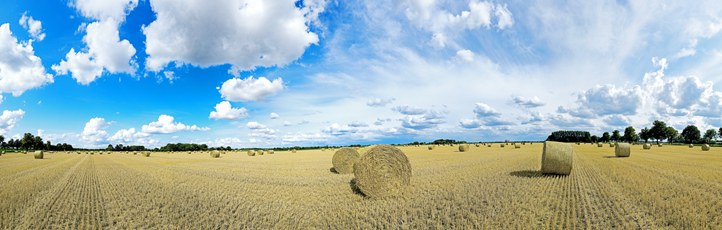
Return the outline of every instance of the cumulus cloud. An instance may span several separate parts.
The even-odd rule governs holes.
[[[270,115],[270,119],[278,119],[280,116],[279,115],[275,113],[271,113]]]
[[[91,119],[86,124],[82,133],[80,137],[81,141],[93,144],[105,143],[108,137],[108,133],[104,130],[111,125],[111,122],[106,122],[104,118],[95,117]]]
[[[367,106],[374,107],[383,107],[395,100],[395,98],[392,98],[384,100],[380,98],[376,98],[374,99],[370,99],[366,104]]]
[[[291,126],[292,124],[292,123],[288,121],[284,121],[283,126]]]
[[[374,125],[379,126],[383,124],[385,122],[389,122],[393,120],[390,118],[383,119],[379,118],[378,117],[376,122],[374,122]]]
[[[460,50],[458,51],[457,51],[456,55],[453,59],[454,61],[458,63],[462,63],[473,62],[475,54],[472,51],[468,50]]]
[[[120,40],[118,29],[118,21],[111,19],[105,21],[95,22],[88,25],[86,29],[87,34],[82,38],[87,47],[87,51],[79,51],[76,53],[73,47],[66,55],[66,58],[58,64],[52,66],[52,69],[61,75],[65,75],[69,72],[72,72],[72,77],[80,84],[87,85],[102,76],[103,72],[106,71],[112,74],[119,73],[123,73],[134,74],[136,66],[132,58],[136,51],[128,40]]]
[[[101,21],[110,19],[119,22],[123,21],[128,13],[137,6],[139,0],[106,0],[102,1],[92,0],[71,0],[70,5],[78,10],[85,17]]]
[[[284,135],[282,139],[283,142],[288,143],[309,142],[312,143],[324,142],[328,140],[328,136],[318,133],[296,133],[298,134],[294,134]]]
[[[351,123],[347,126],[352,127],[369,127],[369,125],[364,122],[359,121],[355,121]]]
[[[422,108],[416,107],[412,107],[408,105],[404,105],[402,106],[398,106],[392,107],[392,111],[398,112],[405,115],[419,115],[423,114],[427,112],[427,110]]]
[[[501,113],[487,105],[488,104],[480,103],[476,103],[475,106],[474,113],[476,113],[478,118],[487,117],[492,117],[499,116],[502,114]]]
[[[266,127],[266,126],[261,124],[257,122],[249,122],[245,125],[253,131],[249,135],[249,136],[266,138],[267,139],[271,139],[276,138],[276,134],[275,136],[276,131],[272,129]]]
[[[146,38],[146,51],[149,56],[146,61],[146,68],[152,71],[159,71],[171,62],[185,63],[197,66],[205,67],[229,63],[239,70],[250,70],[258,66],[269,67],[278,65],[283,66],[301,57],[307,47],[318,42],[318,36],[309,30],[309,25],[317,21],[319,13],[324,11],[326,1],[304,1],[303,8],[296,7],[293,1],[264,1],[260,0],[244,1],[215,1],[193,0],[182,1],[168,0],[153,1],[153,9],[157,19],[142,30]]]
[[[609,84],[598,85],[588,90],[581,92],[578,96],[577,101],[578,107],[566,109],[560,106],[556,112],[567,113],[575,117],[590,118],[614,114],[631,115],[637,114],[638,109],[641,108],[643,101],[643,91],[638,85],[627,89]]]
[[[0,135],[4,135],[10,132],[12,129],[17,123],[17,122],[21,120],[25,114],[25,112],[21,109],[13,111],[8,110],[4,110],[2,115],[0,117]]]
[[[39,41],[42,41],[45,37],[46,36],[42,29],[42,24],[39,20],[34,20],[31,15],[30,17],[26,16],[27,12],[25,12],[22,16],[19,22],[19,24],[24,27],[23,28],[27,29],[31,37]]]
[[[422,115],[418,116],[412,115],[414,116],[406,116],[398,120],[401,121],[401,126],[405,128],[416,130],[421,130],[435,127],[439,124],[447,123],[446,121],[440,113],[433,110],[430,110]]]
[[[414,25],[433,33],[433,39],[428,43],[436,48],[442,48],[446,46],[447,35],[454,36],[461,31],[478,29],[482,27],[489,29],[492,23],[492,18],[494,15],[498,19],[497,28],[504,29],[513,26],[513,15],[508,10],[506,5],[495,5],[490,2],[471,1],[468,5],[468,10],[463,11],[457,15],[452,14],[445,9],[438,9],[434,1],[422,0],[406,0],[401,3],[405,10],[405,15]]]
[[[143,125],[141,129],[143,133],[154,134],[167,134],[184,131],[207,131],[211,129],[207,127],[198,128],[196,125],[190,126],[185,125],[179,122],[174,122],[174,117],[163,114],[159,116],[158,121],[154,121],[147,125]]]
[[[602,120],[608,125],[613,126],[629,126],[627,125],[631,124],[631,119],[630,119],[627,117],[619,114],[616,114],[608,116]]]
[[[146,133],[141,132],[137,132],[135,128],[128,129],[123,129],[119,130],[112,136],[107,140],[115,143],[121,142],[122,143],[151,143],[158,140],[152,139],[143,139],[151,135]],[[178,138],[175,135],[173,139]]]
[[[16,97],[21,95],[26,91],[50,83],[54,82],[53,76],[47,73],[39,57],[35,56],[31,42],[21,43],[13,36],[9,28],[9,24],[5,23],[0,26],[0,53],[3,53],[0,56],[0,93],[11,93]]]
[[[237,120],[249,117],[248,111],[245,107],[239,108],[232,108],[231,104],[227,100],[219,103],[214,107],[216,111],[212,111],[208,117],[216,120],[220,119],[229,120]]]
[[[459,123],[462,128],[471,129],[478,128],[482,126],[483,125],[481,121],[477,119],[461,119]]]
[[[513,96],[511,99],[512,103],[513,103],[521,107],[530,108],[540,107],[546,105],[546,103],[542,101],[535,96],[532,98],[527,98],[520,96]]]
[[[322,132],[332,135],[343,135],[357,132],[358,130],[355,128],[347,126],[341,126],[336,123],[335,123],[323,129],[322,128]]]
[[[523,118],[521,124],[530,124],[540,122],[545,120],[544,114],[543,116],[540,111],[533,111],[533,112],[528,113],[529,117]]]
[[[305,124],[309,123],[310,122],[306,119],[302,119],[302,121],[298,123],[300,124],[298,125]]]
[[[245,79],[235,78],[230,79],[223,83],[219,91],[224,99],[235,102],[257,101],[258,102],[266,101],[266,98],[277,94],[284,90],[283,80],[280,78],[270,81],[264,77],[260,77],[256,79],[251,76]]]
[[[559,127],[560,128],[587,128],[595,126],[587,119],[584,119],[570,116],[566,116],[561,114],[557,114],[550,117],[549,120],[550,123]]]

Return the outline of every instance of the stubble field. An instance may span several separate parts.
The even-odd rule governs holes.
[[[522,229],[568,228],[573,229],[686,229],[722,229],[722,150],[715,148],[709,151],[683,146],[653,146],[651,150],[642,150],[642,145],[633,145],[630,158],[614,158],[614,148],[574,144],[574,167],[570,176],[550,176],[539,173],[542,145],[538,143],[520,148],[472,146],[469,152],[459,152],[457,147],[441,146],[429,151],[426,146],[401,148],[409,158],[413,172],[410,186],[395,197],[367,198],[352,189],[353,174],[339,175],[330,171],[333,152],[320,150],[276,153],[250,157],[245,152],[222,154],[220,158],[212,158],[206,153],[153,153],[150,157],[121,153],[99,155],[55,153],[46,155],[43,160],[34,160],[32,154],[7,154],[0,156],[0,229],[13,229],[293,229]]]

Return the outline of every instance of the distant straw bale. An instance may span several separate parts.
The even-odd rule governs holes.
[[[710,150],[710,146],[708,144],[704,144],[703,146],[702,144],[702,150],[705,151],[709,151]]]
[[[360,155],[355,149],[348,147],[343,147],[334,153],[332,160],[332,164],[336,171],[340,174],[346,174],[353,173],[353,165],[360,159]]]
[[[37,151],[35,151],[34,158],[37,159],[43,159],[44,155],[43,151],[41,150]]]

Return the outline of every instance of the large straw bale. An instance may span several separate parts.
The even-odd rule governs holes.
[[[659,142],[658,147],[663,147],[663,145],[664,144],[660,143]]]
[[[651,144],[647,143],[646,142],[643,146],[643,149],[647,150],[651,149]]]
[[[689,148],[693,148],[695,146],[693,144],[689,144]]]
[[[343,147],[334,153],[332,159],[332,163],[335,170],[340,174],[346,174],[353,173],[353,165],[360,159],[360,154],[355,149],[348,147]]]
[[[218,151],[212,151],[210,154],[211,158],[219,158],[221,153]]]
[[[542,156],[542,163],[541,172],[547,174],[554,174],[569,175],[572,169],[573,159],[573,149],[571,145],[565,143],[549,141],[545,141],[544,144]]]
[[[148,157],[150,156],[151,152],[147,151],[145,151],[144,153],[143,151],[143,156]]]
[[[43,151],[41,150],[37,151],[35,151],[34,158],[37,159],[43,159],[44,155]]]
[[[618,143],[615,148],[615,155],[618,157],[629,157],[631,152],[631,149],[629,144],[627,143]]]
[[[515,149],[517,149],[521,148],[521,145],[519,143],[515,143],[514,145]]]
[[[291,151],[292,153],[296,153],[296,149],[292,149]]]
[[[267,153],[270,154],[274,154],[275,153],[274,150],[268,150]]]
[[[262,150],[258,150],[257,153],[259,155],[263,155],[266,153]]]
[[[704,144],[703,146],[702,144],[702,150],[705,151],[709,151],[710,150],[710,146],[708,144]]]
[[[411,164],[405,154],[398,148],[388,145],[378,145],[367,151],[359,160],[355,165],[354,170],[356,185],[363,194],[370,197],[381,197],[395,194],[409,185],[412,174]]]
[[[505,145],[506,144],[502,143],[501,142],[500,147],[504,148],[502,147],[505,147]]]
[[[434,150],[434,146],[428,146],[428,150]]]
[[[460,152],[464,152],[469,150],[469,146],[467,145],[459,145],[459,150]]]
[[[253,150],[250,150],[247,152],[248,156],[255,156],[256,154],[257,153]]]

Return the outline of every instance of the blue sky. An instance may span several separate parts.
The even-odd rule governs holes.
[[[157,147],[170,143],[204,143],[212,146],[253,147],[387,143],[449,139],[474,141],[513,140],[542,140],[555,130],[587,130],[596,135],[631,125],[639,130],[659,118],[679,130],[692,123],[702,130],[722,126],[722,41],[718,32],[722,29],[722,4],[706,1],[454,1],[432,0],[358,1],[291,1],[111,0],[105,1],[73,0],[69,1],[0,1],[0,134],[8,138],[30,132],[52,142],[90,148],[118,144]]]

